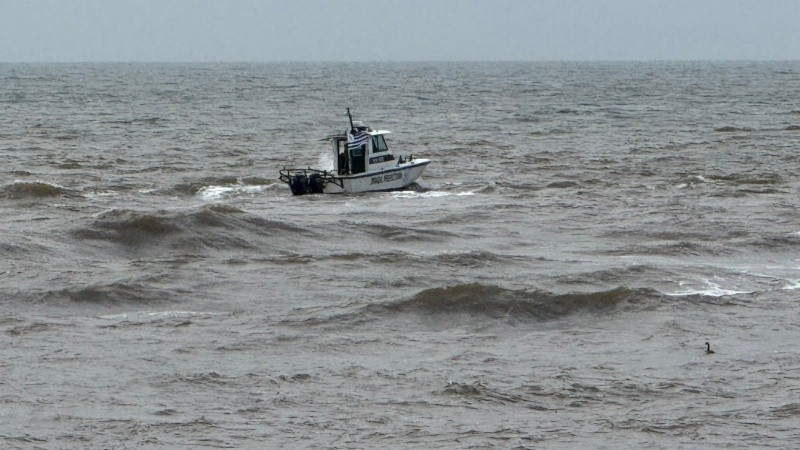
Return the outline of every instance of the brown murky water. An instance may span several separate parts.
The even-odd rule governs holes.
[[[447,447],[557,448],[758,447],[800,445],[800,353],[798,165],[800,74],[799,63],[362,64],[180,65],[0,65],[0,306],[0,442],[7,448],[231,447],[416,448]],[[405,192],[295,197],[276,179],[281,166],[328,164],[327,146],[317,140],[346,126],[345,106],[370,125],[393,131],[390,147],[434,160],[420,182]]]

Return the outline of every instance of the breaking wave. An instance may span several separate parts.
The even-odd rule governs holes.
[[[208,177],[197,180],[177,184],[170,188],[165,190],[166,194],[172,195],[193,196],[198,195],[202,197],[211,199],[220,197],[231,191],[238,191],[251,192],[261,190],[270,185],[275,185],[275,180],[258,177],[219,176],[221,177]]]

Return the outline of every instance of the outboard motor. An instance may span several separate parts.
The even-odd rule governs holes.
[[[293,175],[290,180],[289,185],[291,191],[293,195],[302,195],[306,193],[307,179],[306,175],[301,175]]]
[[[306,192],[318,194],[324,191],[325,182],[321,174],[314,173],[309,176],[306,181]]]
[[[288,183],[291,191],[293,195],[316,194],[324,193],[324,188],[326,183],[323,175],[318,173],[313,173],[309,175],[302,173],[298,173],[291,176]]]

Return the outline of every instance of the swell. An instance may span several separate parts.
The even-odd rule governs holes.
[[[649,253],[671,253],[671,251],[688,250],[700,253],[716,254],[735,251],[738,247],[747,246],[759,248],[774,249],[782,247],[793,247],[800,246],[800,231],[785,232],[763,231],[755,233],[732,225],[715,230],[708,226],[706,229],[693,231],[674,230],[665,230],[627,229],[608,232],[603,234],[604,237],[621,239],[637,242],[622,250],[613,250],[606,252],[599,252],[614,254],[635,249]],[[691,223],[687,224],[687,228],[692,227]]]
[[[755,129],[747,127],[724,126],[720,127],[714,129],[715,132],[722,133],[739,133],[759,131],[796,131],[800,130],[800,126],[794,125],[790,125],[782,128],[771,128]]]
[[[515,264],[526,261],[530,258],[513,255],[506,255],[483,251],[459,252],[445,253],[426,255],[395,251],[370,253],[366,252],[356,251],[344,253],[336,253],[324,255],[283,253],[277,256],[260,259],[281,265],[304,264],[318,263],[323,264],[347,262],[366,262],[370,264],[383,264],[404,267],[418,265],[439,267],[468,268],[493,267],[497,264]]]
[[[433,320],[439,327],[451,320],[461,324],[464,320],[477,319],[483,324],[485,319],[516,323],[544,323],[583,313],[600,314],[610,314],[616,311],[645,309],[655,300],[664,296],[653,289],[634,289],[621,287],[615,289],[583,293],[556,294],[539,290],[534,291],[510,289],[477,283],[471,283],[437,288],[425,289],[410,297],[391,302],[362,306],[351,312],[322,317],[312,317],[296,323],[300,325],[350,325],[379,320],[394,320],[413,317],[413,323]]]
[[[354,223],[350,222],[345,224],[346,227],[358,233],[364,232],[380,241],[405,242],[439,242],[447,240],[456,236],[455,234],[445,231],[421,228],[417,227],[406,227],[393,225],[377,224],[372,224],[366,225],[359,223]]]
[[[94,304],[160,304],[175,301],[174,292],[170,290],[160,289],[149,285],[147,280],[143,281],[116,282],[78,287],[66,288],[48,293],[44,298],[48,301],[61,300],[65,299],[75,303]]]
[[[49,288],[37,288],[23,293],[19,293],[18,298],[27,302],[63,306],[80,304],[90,306],[156,305],[180,301],[182,296],[188,295],[188,291],[163,284],[168,282],[166,275],[145,275],[91,283],[75,283]]]
[[[723,175],[709,175],[705,178],[712,180],[734,185],[742,185],[746,186],[751,185],[773,185],[784,184],[785,180],[780,175],[773,173],[766,173],[753,176],[753,175],[734,173],[735,174]]]
[[[709,228],[690,232],[691,224],[686,224],[686,231],[669,229],[647,229],[643,228],[619,230],[603,233],[604,238],[620,239],[619,245],[611,248],[599,249],[595,253],[606,255],[670,255],[723,255],[737,252],[736,246],[727,245],[731,242],[738,242],[746,233],[739,230],[714,230]]]
[[[0,187],[0,198],[13,200],[30,199],[38,199],[60,197],[80,197],[77,193],[66,188],[43,182],[15,182],[10,184]]]
[[[530,321],[546,321],[558,319],[573,314],[588,312],[597,313],[610,312],[623,305],[640,305],[659,294],[654,290],[640,289],[618,288],[610,290],[586,293],[554,294],[544,291],[511,290],[492,285],[473,283],[424,290],[410,298],[382,306],[387,313],[447,315],[462,314],[473,316],[483,316],[496,319],[503,318],[512,318]]]
[[[255,248],[260,238],[287,238],[296,234],[307,235],[312,233],[302,228],[279,221],[270,220],[249,214],[234,207],[222,204],[216,204],[189,211],[163,211],[147,212],[122,209],[114,209],[101,214],[83,229],[73,231],[76,238],[87,240],[106,241],[126,247],[138,247],[152,245],[165,245],[176,248],[193,249],[201,248],[220,249],[244,249]]]
[[[765,233],[744,239],[737,243],[739,245],[757,249],[766,250],[773,252],[781,250],[794,251],[800,246],[800,233],[795,232],[790,234],[776,233]]]
[[[669,279],[676,276],[676,274],[663,268],[658,268],[654,266],[642,264],[618,268],[609,268],[591,271],[558,276],[556,279],[560,285],[609,285],[630,283],[632,279],[649,279],[653,280],[664,279]]]

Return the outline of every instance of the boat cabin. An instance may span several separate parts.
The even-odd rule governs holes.
[[[371,172],[393,167],[396,165],[394,156],[390,151],[385,140],[385,135],[391,131],[381,130],[373,130],[365,126],[360,122],[353,122],[353,128],[344,134],[331,137],[334,155],[334,171],[339,175],[354,175],[367,172]]]

